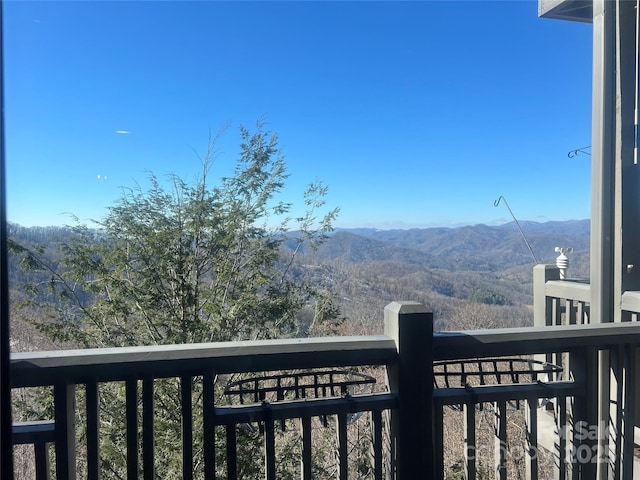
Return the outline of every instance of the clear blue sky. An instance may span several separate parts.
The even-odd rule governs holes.
[[[239,125],[253,126],[263,114],[279,137],[291,175],[286,197],[296,201],[309,180],[322,179],[329,187],[328,203],[341,207],[339,227],[401,228],[506,222],[511,219],[504,205],[494,208],[494,200],[504,194],[519,220],[543,221],[589,218],[590,156],[567,157],[568,151],[591,143],[591,25],[537,18],[537,1],[327,2],[7,1],[4,8],[6,139],[9,220],[26,225],[71,224],[67,211],[83,219],[100,218],[123,187],[145,182],[146,171],[195,178],[200,165],[194,150],[204,154],[210,131],[231,124],[219,145],[214,173],[224,174],[236,158]]]

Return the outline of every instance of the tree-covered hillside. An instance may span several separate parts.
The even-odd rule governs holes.
[[[533,268],[535,263],[517,227],[513,223],[499,226],[478,225],[455,228],[434,228],[405,230],[343,229],[336,232],[314,252],[305,249],[300,259],[308,274],[329,282],[339,297],[342,311],[354,326],[364,331],[380,333],[382,323],[382,308],[392,300],[415,300],[425,303],[434,311],[438,329],[456,328],[460,325],[483,326],[483,322],[470,322],[463,318],[474,305],[483,305],[487,325],[512,326],[530,324],[532,320],[531,305],[533,301]],[[589,220],[541,223],[529,222],[520,223],[539,262],[554,264],[556,255],[554,247],[572,247],[570,275],[576,277],[588,277],[589,247]]]
[[[465,322],[457,317],[468,304],[484,304],[489,315],[496,317],[502,323],[516,325],[531,322],[533,260],[515,224],[490,227],[483,225],[461,227],[402,230],[344,229],[334,232],[315,250],[299,246],[294,233],[290,233],[281,246],[285,258],[298,248],[296,259],[289,267],[292,278],[305,278],[314,283],[332,289],[347,322],[368,332],[381,328],[382,308],[391,301],[401,299],[421,301],[434,310],[440,329]],[[546,263],[554,263],[556,246],[572,246],[570,276],[588,277],[589,239],[589,221],[577,221],[539,223],[523,221],[522,225],[535,254]],[[57,256],[54,247],[56,239],[67,240],[73,236],[72,228],[61,227],[25,227],[10,225],[10,232],[13,238],[26,245],[47,245],[43,254],[52,260]],[[31,280],[47,281],[46,275],[21,271],[14,257],[11,263],[11,277],[15,284]],[[284,263],[278,268],[287,268]]]

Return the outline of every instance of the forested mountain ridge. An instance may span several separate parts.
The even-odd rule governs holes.
[[[381,327],[381,314],[384,305],[394,300],[413,300],[423,302],[434,311],[438,328],[460,328],[461,317],[467,316],[469,305],[484,305],[483,317],[491,317],[490,324],[509,325],[526,325],[532,322],[531,306],[533,302],[533,269],[535,262],[517,226],[513,222],[498,226],[477,225],[452,228],[434,228],[403,230],[338,229],[315,251],[303,250],[299,260],[315,275],[330,283],[341,299],[341,307],[348,318],[377,332]],[[575,250],[570,256],[570,276],[587,277],[589,268],[589,220],[560,222],[520,222],[521,227],[539,263],[555,264],[555,247],[571,247]],[[469,323],[462,322],[462,327],[485,326],[483,319]]]
[[[503,271],[525,265],[533,265],[533,257],[514,222],[496,226],[479,225],[448,228],[432,228],[401,230],[355,229],[337,229],[316,252],[311,253],[307,247],[302,251],[318,262],[339,260],[347,263],[395,262],[454,271]],[[555,247],[572,247],[574,251],[571,255],[572,273],[577,276],[588,276],[589,220],[573,220],[561,222],[519,222],[539,263],[555,263]],[[67,238],[73,234],[71,228],[62,226],[26,227],[9,223],[9,236],[19,241],[30,244],[47,245],[53,240]],[[285,242],[285,246],[295,246],[293,242]]]
[[[514,223],[497,226],[478,225],[453,228],[434,228],[403,230],[341,229],[334,231],[316,251],[305,246],[296,257],[296,275],[304,275],[329,286],[333,291],[348,322],[361,326],[364,334],[380,330],[383,306],[394,300],[413,300],[423,302],[433,310],[440,328],[458,322],[458,318],[473,304],[486,306],[483,315],[490,315],[511,326],[531,323],[532,285],[534,261],[520,232]],[[555,247],[572,247],[570,276],[587,276],[589,253],[589,220],[538,223],[521,221],[521,226],[540,263],[555,263]],[[11,223],[9,230],[11,238],[23,244],[45,246],[46,255],[54,257],[53,240],[67,237],[73,234],[69,227],[22,227]],[[20,271],[16,262],[10,260],[12,283],[34,280]],[[283,249],[296,248],[293,240],[284,242]]]
[[[533,258],[517,226],[512,222],[507,224],[496,226],[479,225],[450,228],[433,228],[402,230],[346,229],[338,230],[322,248],[330,258],[332,252],[344,250],[331,243],[345,243],[340,234],[346,233],[384,243],[385,248],[378,252],[379,257],[391,246],[403,249],[394,252],[393,256],[404,255],[412,263],[416,261],[452,271],[474,270],[483,271],[487,270],[496,271],[533,263]],[[573,261],[579,275],[587,275],[590,224],[589,220],[572,221],[562,222],[519,222],[538,261],[545,263],[553,263],[556,256],[554,247],[570,247],[574,248]],[[348,244],[352,259],[366,254],[354,251],[356,241],[350,240]],[[420,261],[415,256],[416,252],[423,254]],[[362,242],[358,249],[367,248],[366,243]]]

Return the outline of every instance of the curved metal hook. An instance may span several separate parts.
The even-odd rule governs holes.
[[[587,147],[583,147],[573,150],[569,151],[567,155],[569,158],[573,158],[577,156],[582,153],[591,156],[591,153],[585,150],[591,148],[591,146],[585,146]]]
[[[531,246],[528,241],[521,227],[519,222],[515,216],[508,203],[505,197],[501,195],[494,203],[494,207],[497,207],[500,203],[501,199],[503,201],[517,226],[525,243],[533,258],[536,264],[540,263],[539,262],[533,251]]]

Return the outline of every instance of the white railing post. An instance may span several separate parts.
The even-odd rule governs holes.
[[[395,340],[398,356],[397,363],[388,367],[388,380],[391,391],[397,394],[399,407],[391,413],[391,429],[392,457],[395,461],[395,473],[394,480],[409,480],[417,478],[435,478],[434,471],[435,466],[433,428],[433,314],[427,311],[425,306],[416,302],[393,302],[385,307],[384,315],[385,327],[385,335]]]

